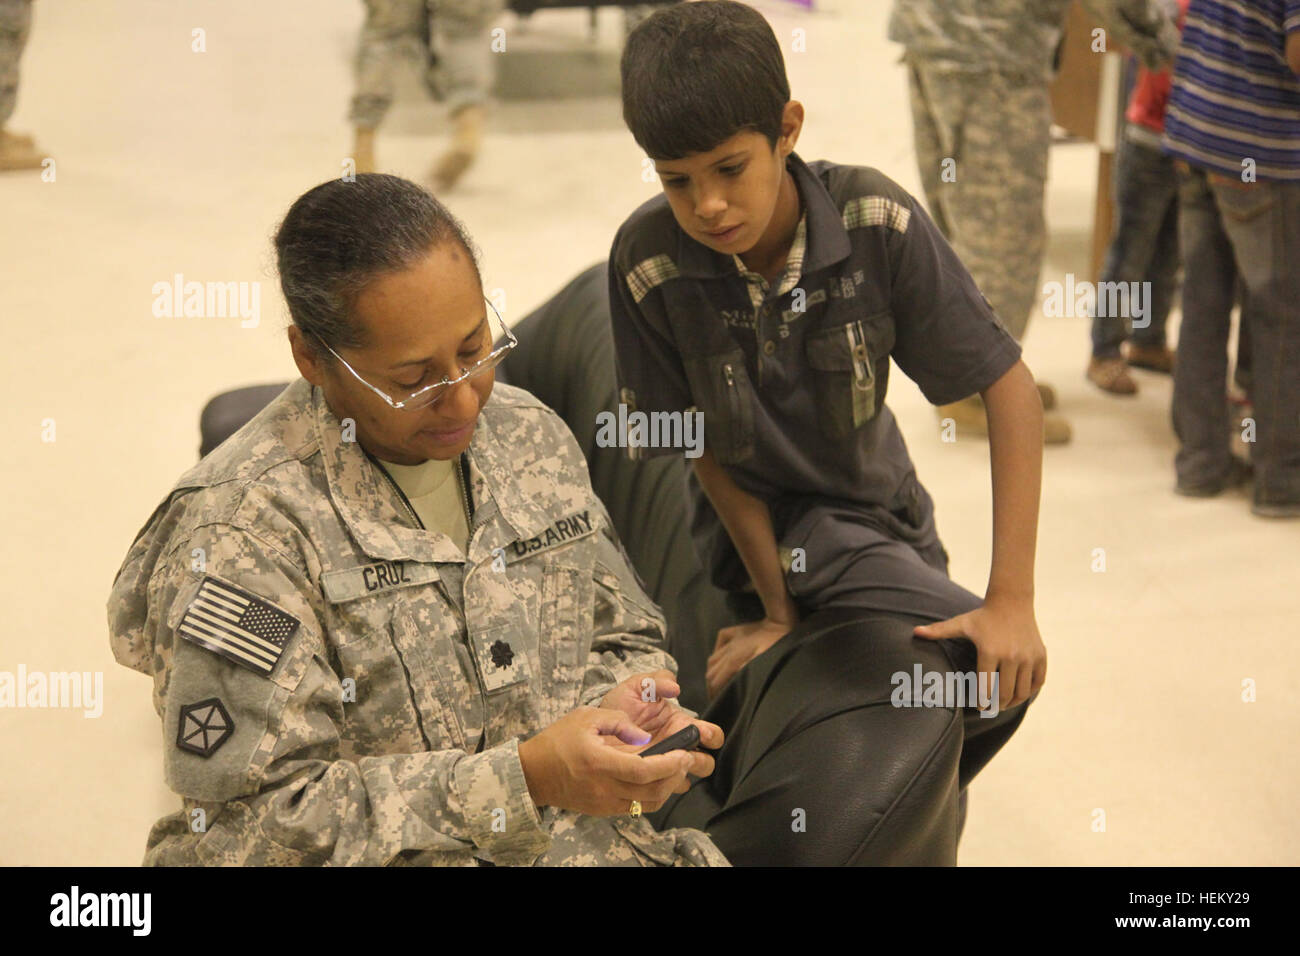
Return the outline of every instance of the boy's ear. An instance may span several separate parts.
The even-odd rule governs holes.
[[[801,131],[804,119],[804,108],[800,102],[792,100],[787,102],[783,109],[781,125],[781,137],[777,144],[785,154],[793,151]]]

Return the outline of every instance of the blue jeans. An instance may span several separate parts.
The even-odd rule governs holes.
[[[1141,320],[1135,320],[1130,336],[1135,344],[1162,349],[1166,343],[1166,322],[1177,286],[1179,262],[1178,231],[1178,180],[1172,159],[1160,151],[1124,136],[1117,151],[1115,171],[1115,185],[1118,220],[1106,255],[1101,282],[1150,282],[1150,296],[1145,299],[1148,312]],[[1129,323],[1123,315],[1094,315],[1091,327],[1094,358],[1119,357],[1121,344],[1130,337]]]
[[[1259,505],[1300,503],[1300,267],[1300,182],[1258,182],[1247,184],[1193,167],[1180,168],[1180,240],[1185,268],[1182,321],[1174,379],[1173,424],[1181,445],[1174,462],[1179,480],[1191,484],[1213,483],[1226,475],[1230,466],[1230,428],[1225,397],[1228,335],[1236,285],[1240,277],[1248,307],[1242,315],[1250,338],[1252,390],[1256,435],[1252,451],[1255,475],[1255,500]]]

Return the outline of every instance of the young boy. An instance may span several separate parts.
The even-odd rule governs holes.
[[[633,412],[703,412],[705,451],[694,463],[694,538],[713,580],[756,620],[720,631],[707,675],[710,694],[785,634],[804,613],[838,605],[923,616],[938,622],[914,630],[922,638],[969,638],[978,650],[978,671],[997,674],[1002,709],[1026,702],[1044,682],[1047,660],[1033,612],[1033,573],[1043,434],[1041,401],[1019,349],[937,229],[912,196],[876,170],[821,161],[807,165],[793,152],[805,114],[791,99],[780,48],[764,17],[743,4],[720,1],[679,4],[659,10],[629,35],[622,62],[624,117],[635,139],[654,161],[665,192],[638,208],[617,232],[610,260],[610,302],[622,401]],[[947,578],[947,555],[936,533],[930,497],[917,478],[895,419],[884,402],[891,356],[934,404],[951,403],[979,391],[988,407],[994,501],[993,567],[984,601]]]

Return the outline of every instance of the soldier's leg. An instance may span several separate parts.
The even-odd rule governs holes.
[[[939,197],[944,160],[952,158],[952,129],[942,122],[931,107],[924,81],[924,75],[915,63],[909,60],[907,64],[909,85],[909,98],[913,122],[915,151],[926,204],[931,217],[944,235],[949,236],[949,229]]]
[[[453,123],[452,144],[432,169],[431,176],[435,189],[439,191],[451,188],[473,162],[481,147],[487,100],[494,78],[494,65],[490,31],[503,6],[503,0],[429,0],[433,18],[432,30],[442,40],[439,61],[439,85],[444,91]]]
[[[31,0],[0,0],[0,170],[39,169],[43,159],[31,137],[9,131],[6,126],[15,109],[19,82],[19,63],[31,29]]]
[[[354,64],[355,90],[348,117],[356,131],[357,141],[356,159],[359,172],[374,171],[373,134],[392,104],[393,95],[393,71],[405,45],[421,42],[427,20],[425,0],[365,0],[366,18],[360,34]]]
[[[1046,84],[1039,78],[982,72],[974,81],[970,75],[942,71],[922,62],[916,65],[938,124],[952,129],[952,157],[955,161],[955,181],[940,183],[939,194],[952,245],[1007,328],[1019,340],[1023,335],[1036,298],[1039,273],[1046,246],[1046,227],[1043,209],[1050,137],[1050,107]]]

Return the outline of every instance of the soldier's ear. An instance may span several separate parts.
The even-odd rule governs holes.
[[[316,349],[312,348],[303,332],[295,325],[291,324],[287,330],[293,357],[300,374],[314,386],[323,386],[325,375],[324,362]]]

